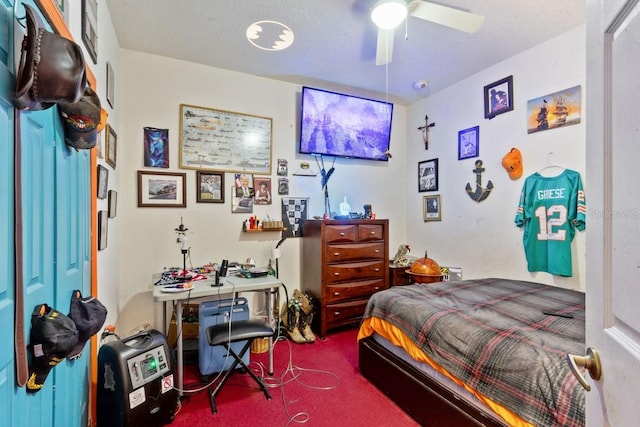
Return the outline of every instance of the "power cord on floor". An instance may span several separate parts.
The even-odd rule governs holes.
[[[280,376],[265,376],[265,367],[260,363],[254,363],[259,366],[254,371],[262,380],[268,388],[279,388],[281,392],[283,406],[288,419],[285,426],[289,426],[293,423],[300,424],[304,424],[310,420],[310,415],[303,410],[292,415],[289,410],[289,406],[296,402],[287,402],[284,386],[295,381],[305,387],[316,390],[331,390],[336,388],[339,382],[339,377],[335,374],[329,371],[312,369],[296,366],[293,362],[293,356],[291,342],[285,335],[279,336],[274,341],[274,350],[277,344],[284,343],[288,344],[289,360],[285,369]],[[334,383],[326,386],[315,386],[304,381],[300,378],[304,372],[327,375],[335,379]]]

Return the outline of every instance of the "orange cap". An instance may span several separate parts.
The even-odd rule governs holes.
[[[502,165],[507,171],[511,179],[518,179],[523,175],[522,157],[520,152],[518,148],[512,148],[509,153],[504,156],[502,160]]]
[[[102,132],[106,125],[107,124],[108,114],[107,110],[103,108],[101,108],[101,114],[100,121],[96,129],[97,129],[98,132]]]

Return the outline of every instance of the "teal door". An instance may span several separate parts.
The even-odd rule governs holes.
[[[73,290],[78,289],[85,295],[90,295],[90,197],[90,152],[70,150],[64,143],[63,130],[56,106],[47,110],[31,112],[20,111],[20,139],[22,188],[21,197],[23,236],[22,270],[24,292],[25,334],[28,343],[31,313],[36,305],[45,303],[65,314],[69,312],[70,300]],[[15,426],[86,426],[88,418],[89,352],[85,351],[80,359],[62,362],[51,371],[42,390],[29,395],[24,388],[16,387],[13,346],[2,346],[12,351],[1,350],[0,363],[0,425]],[[13,169],[13,132],[4,123],[12,124],[13,109],[11,103],[15,77],[13,70],[12,33],[8,30],[7,43],[0,48],[8,53],[0,77],[1,86],[0,101],[2,108],[0,147],[1,152],[0,214],[3,236],[12,236],[2,240],[2,262],[13,259],[13,176],[5,171]],[[1,325],[13,325],[13,284],[15,275],[12,268],[3,268],[0,272],[3,278],[0,288],[0,320],[8,320]],[[1,0],[3,24],[0,28],[12,28],[13,6]],[[2,327],[0,331],[0,342],[13,342],[13,328]],[[15,9],[16,16],[25,16],[24,9],[21,3]]]

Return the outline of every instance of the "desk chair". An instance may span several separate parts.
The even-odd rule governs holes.
[[[234,360],[232,366],[224,373],[222,378],[215,387],[212,383],[209,389],[209,394],[212,413],[217,413],[217,408],[215,402],[215,398],[236,368],[239,363],[244,369],[258,384],[264,393],[267,399],[271,400],[271,396],[265,385],[260,378],[255,375],[246,365],[242,359],[244,355],[250,347],[253,340],[259,338],[265,338],[272,337],[274,332],[270,326],[263,321],[259,320],[237,320],[230,323],[221,323],[210,326],[206,329],[206,334],[207,340],[210,346],[216,346],[221,345],[225,347]],[[235,342],[247,340],[241,351],[237,353],[231,348],[230,344]]]

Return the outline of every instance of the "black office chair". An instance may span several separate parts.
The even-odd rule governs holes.
[[[217,408],[215,402],[215,398],[236,368],[240,364],[244,369],[258,384],[264,393],[267,399],[271,400],[271,396],[262,380],[251,371],[242,360],[243,356],[249,349],[253,340],[259,338],[265,338],[272,337],[274,332],[270,326],[263,321],[251,319],[252,320],[240,320],[229,323],[221,323],[211,326],[206,329],[206,334],[209,345],[214,346],[222,345],[227,349],[229,353],[234,359],[232,366],[223,375],[221,379],[216,386],[212,383],[209,389],[209,394],[212,412],[217,414]],[[247,341],[240,351],[236,354],[229,344],[236,342],[245,340]]]

